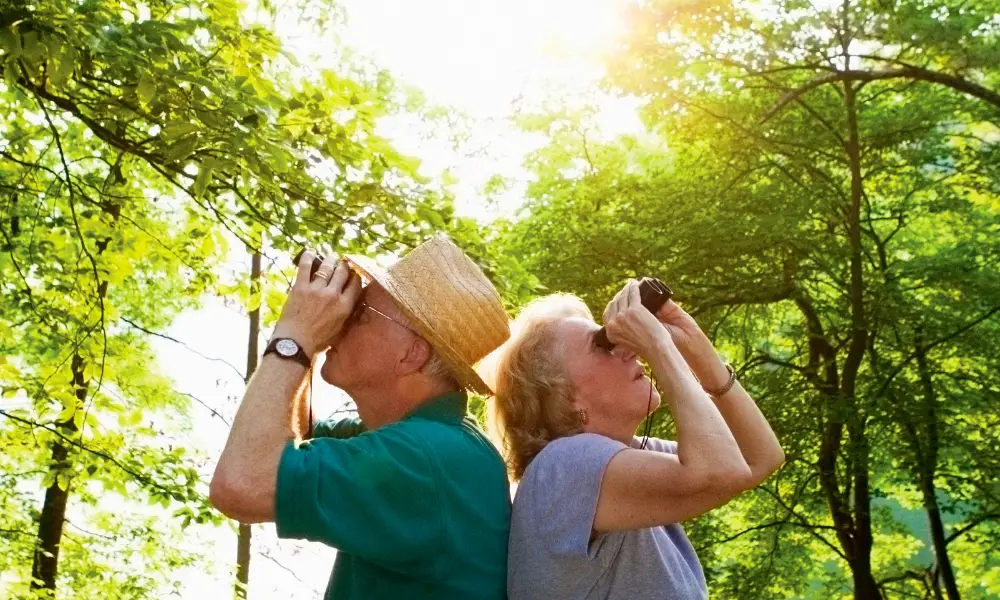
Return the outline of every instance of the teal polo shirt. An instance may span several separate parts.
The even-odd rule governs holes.
[[[467,411],[466,393],[453,393],[434,398],[401,421],[367,432],[357,419],[317,424],[314,439],[285,447],[278,470],[275,519],[279,537],[306,539],[335,547],[338,551],[325,596],[326,600],[357,599],[505,598],[507,547],[511,504],[507,477],[502,458]]]

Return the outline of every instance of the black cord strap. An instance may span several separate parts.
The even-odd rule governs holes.
[[[646,446],[651,428],[651,403],[653,387],[653,380],[650,376],[650,389],[647,404],[646,427],[644,434],[643,440],[639,449],[644,450]]]

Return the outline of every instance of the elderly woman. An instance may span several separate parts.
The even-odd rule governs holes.
[[[508,594],[511,599],[667,598],[690,599],[707,597],[706,581],[697,557],[680,523],[724,504],[743,491],[758,485],[784,462],[783,451],[766,420],[692,317],[670,300],[655,315],[641,306],[638,283],[631,280],[607,307],[603,320],[614,351],[607,352],[594,343],[597,326],[583,302],[570,295],[553,295],[531,304],[515,321],[515,334],[499,352],[495,368],[496,400],[491,417],[514,479],[519,481],[512,514],[508,561]],[[646,361],[663,389],[677,428],[677,442],[651,439],[645,444],[633,435],[649,412],[659,406],[660,398],[638,359]]]

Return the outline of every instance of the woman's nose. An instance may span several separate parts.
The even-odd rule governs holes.
[[[621,346],[616,346],[613,351],[615,356],[619,358],[624,362],[631,362],[637,358],[637,354],[634,350]]]

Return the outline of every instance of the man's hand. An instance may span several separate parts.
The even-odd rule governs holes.
[[[314,278],[310,282],[310,269],[316,253],[308,249],[300,258],[297,275],[274,332],[274,337],[286,337],[295,340],[310,357],[328,348],[339,333],[352,312],[361,292],[361,281],[344,262],[332,256],[326,258],[317,271]]]

